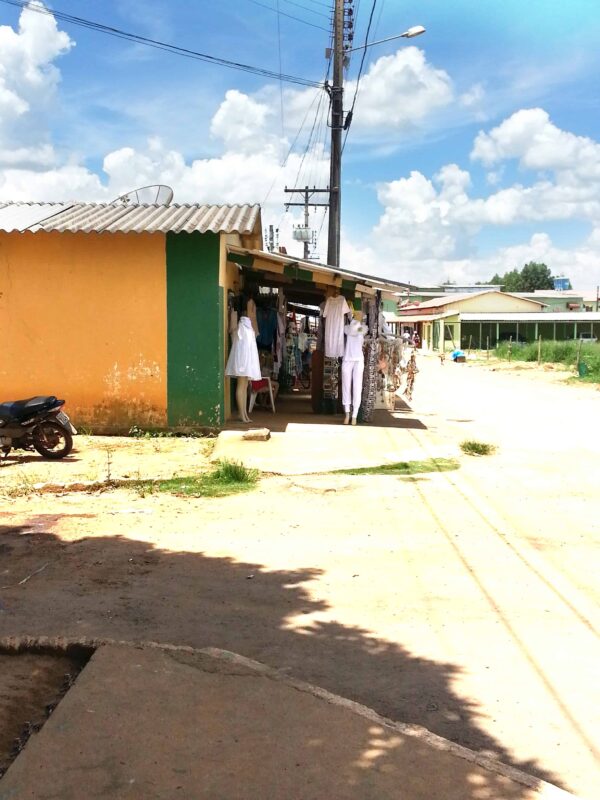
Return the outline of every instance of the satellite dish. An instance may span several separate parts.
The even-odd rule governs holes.
[[[124,205],[163,205],[168,206],[172,202],[174,193],[170,186],[157,184],[138,188],[124,194],[116,198],[112,203],[120,203]]]

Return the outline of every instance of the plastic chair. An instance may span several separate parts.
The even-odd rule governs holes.
[[[259,394],[268,392],[271,407],[273,413],[276,413],[274,400],[273,387],[272,382],[270,377],[264,377],[257,381],[249,381],[249,391],[250,395],[249,402],[248,413],[251,413],[253,409]]]

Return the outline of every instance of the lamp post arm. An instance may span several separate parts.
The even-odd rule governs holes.
[[[350,53],[366,49],[366,48],[402,38],[413,38],[424,33],[425,33],[425,28],[418,27],[418,32],[411,33],[407,31],[403,33],[365,44],[345,51],[346,53]]]

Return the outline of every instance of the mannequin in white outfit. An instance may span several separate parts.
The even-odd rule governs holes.
[[[363,340],[367,329],[357,320],[353,320],[344,329],[346,340],[342,364],[342,399],[345,413],[344,424],[348,425],[350,421],[350,415],[352,412],[352,425],[356,425],[362,396],[362,387],[364,367]]]
[[[247,423],[251,422],[247,414],[248,392],[248,380],[261,380],[261,372],[257,345],[251,321],[247,316],[242,316],[239,321],[236,332],[232,332],[232,348],[227,363],[225,372],[226,376],[237,378],[236,393],[236,402],[240,421]]]

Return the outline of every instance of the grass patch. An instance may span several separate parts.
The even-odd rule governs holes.
[[[496,446],[491,444],[474,440],[465,440],[460,445],[462,451],[467,455],[482,456],[493,454],[496,450]]]
[[[214,469],[208,472],[196,475],[174,477],[169,479],[155,480],[142,480],[122,482],[122,486],[133,489],[143,496],[156,492],[160,492],[189,497],[221,497],[248,491],[254,488],[259,478],[258,470],[247,468],[240,463],[224,460],[217,463]]]
[[[422,473],[433,472],[443,472],[459,469],[459,463],[456,459],[432,458],[433,459],[399,462],[372,467],[338,470],[332,474],[359,475],[385,475],[408,476]]]
[[[136,425],[133,425],[129,430],[127,435],[132,438],[145,439],[170,438],[205,438],[206,434],[192,430],[184,432],[182,431],[175,431],[160,429],[143,429]]]
[[[541,348],[541,363],[561,364],[574,369],[576,368],[578,350],[580,354],[580,361],[587,366],[587,375],[583,378],[576,377],[577,382],[582,381],[595,383],[600,381],[600,343],[585,342],[580,346],[579,341],[550,341],[542,341]],[[528,344],[513,344],[511,357],[513,362],[538,362],[538,345],[536,341]],[[506,360],[509,356],[509,348],[508,343],[502,342],[493,353],[500,359]]]

